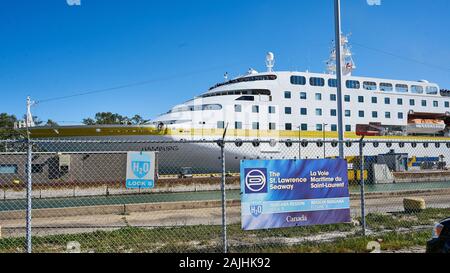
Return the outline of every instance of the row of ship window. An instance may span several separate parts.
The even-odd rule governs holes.
[[[255,113],[259,113],[261,108],[257,105],[253,105],[252,108],[252,112]],[[322,116],[324,111],[320,108],[316,108],[315,111],[316,116]],[[292,108],[290,107],[285,107],[284,109],[284,113],[288,115],[292,114]],[[306,112],[308,112],[307,108],[300,108],[300,115],[305,115],[309,114]],[[275,114],[275,107],[273,106],[269,106],[268,109],[269,114]],[[335,109],[330,109],[330,116],[334,116],[333,117],[337,116],[337,110]],[[235,105],[235,112],[242,112],[242,106],[240,105]],[[362,118],[365,117],[365,111],[361,110],[359,111],[358,112],[358,116]],[[351,117],[351,110],[345,110],[344,113],[345,117]],[[372,117],[374,118],[378,118],[378,111],[372,111]],[[385,112],[385,118],[391,119],[391,112]],[[397,116],[399,120],[404,118],[404,117],[403,113],[399,112]]]
[[[413,85],[409,86],[406,84],[395,84],[395,92],[405,93],[409,92],[417,94],[421,94],[425,93],[431,95],[437,95],[439,91],[437,87],[433,86],[429,86],[425,87],[418,85]],[[373,91],[380,90],[378,91],[393,92],[394,90],[394,84],[390,83],[380,83],[379,86],[376,82],[368,81],[363,81],[362,85],[363,89]],[[318,77],[310,77],[309,82],[310,86],[323,87],[325,86],[325,79]],[[291,84],[296,85],[306,85],[306,77],[302,76],[291,76]],[[347,89],[361,89],[361,82],[357,80],[348,80],[345,82]],[[328,79],[328,87],[337,87],[337,79]]]
[[[292,97],[292,92],[290,91],[285,91],[284,94],[284,98],[287,99],[291,99]],[[300,99],[302,100],[306,100],[307,98],[307,93],[305,92],[300,92]],[[322,101],[322,93],[316,93],[314,98],[318,101]],[[335,101],[338,99],[337,98],[336,94],[330,94],[330,101]],[[351,100],[351,96],[349,95],[344,95],[344,101],[346,102],[350,102]],[[358,96],[358,102],[360,103],[364,103],[365,101],[365,97],[363,96]],[[378,97],[371,97],[371,102],[375,104],[378,103]],[[384,100],[385,104],[391,104],[391,98],[386,97]],[[409,99],[409,105],[414,106],[416,101],[415,99]],[[397,102],[398,105],[403,105],[403,99],[398,97]],[[446,108],[450,108],[450,102],[445,100],[444,105]],[[421,100],[421,105],[425,107],[427,106],[427,100]],[[439,107],[439,102],[437,101],[433,101],[433,107]]]
[[[204,105],[186,106],[175,108],[168,112],[169,113],[181,112],[188,111],[197,111],[218,110],[222,110],[222,105],[218,104],[206,104]],[[292,98],[291,91],[285,91],[284,96],[287,100]],[[307,99],[307,92],[300,92],[300,99],[305,100]],[[314,98],[318,101],[322,100],[322,93],[316,93]],[[351,95],[344,95],[344,102],[351,102]],[[358,103],[365,103],[365,96],[358,96]],[[416,106],[416,99],[409,99],[409,106]],[[242,105],[235,105],[235,112],[242,112]],[[387,105],[391,105],[391,98],[386,97],[383,102]],[[403,105],[405,101],[401,98],[397,98],[397,105]],[[421,106],[425,107],[429,106],[427,100],[421,100]],[[330,94],[330,101],[336,101],[337,98],[336,94]],[[378,103],[378,97],[371,97],[371,103],[376,104]],[[253,106],[252,112],[257,113],[259,112],[259,106]],[[432,101],[432,107],[439,107],[439,101]],[[275,106],[269,106],[269,113],[275,113]],[[450,108],[450,102],[445,100],[444,105],[445,108]]]
[[[431,95],[436,95],[440,92],[436,86],[428,86],[424,87],[420,85],[395,84],[383,82],[378,85],[376,82],[370,81],[362,81],[362,89],[373,91],[380,90],[378,91],[393,92],[395,89],[395,92],[405,93],[409,92],[417,94],[421,94],[425,93]],[[264,75],[260,76],[256,76],[244,77],[236,79],[231,80],[227,82],[218,84],[210,88],[210,90],[221,86],[237,83],[244,82],[259,81],[276,80],[278,76],[274,75]],[[325,85],[325,79],[320,77],[309,77],[309,86],[324,87]],[[306,77],[302,76],[291,76],[290,80],[291,84],[296,85],[306,85]],[[361,89],[361,82],[357,80],[348,80],[344,83],[348,89]],[[337,88],[337,79],[328,79],[328,87]]]
[[[328,124],[316,124],[316,131],[323,131],[327,129]],[[308,124],[304,123],[303,123],[299,126],[295,128],[298,129],[302,131],[307,131],[308,129]],[[234,129],[243,129],[243,123],[239,121],[236,121],[234,125]],[[294,128],[292,124],[293,123],[285,123],[285,128],[283,128],[287,131],[292,131]],[[252,129],[255,130],[259,130],[260,128],[260,123],[258,122],[252,122]],[[217,128],[220,129],[224,129],[225,127],[225,122],[223,121],[218,121],[217,124]],[[276,130],[276,123],[271,123],[268,124],[269,131],[270,130]],[[337,125],[335,124],[330,124],[330,130],[333,132],[337,132]],[[345,125],[345,131],[350,132],[352,131],[352,126],[350,125]]]
[[[222,110],[222,105],[218,104],[205,104],[207,105],[186,106],[173,109],[167,113],[172,113],[190,111],[197,111],[218,110]],[[255,105],[251,107],[253,113],[259,113],[259,106]],[[409,99],[409,106],[416,106],[416,99]],[[242,105],[235,105],[235,112],[242,112]],[[275,106],[269,106],[269,113],[274,115],[275,111]],[[318,101],[322,100],[322,94],[316,92],[315,97]],[[344,95],[344,102],[350,102],[352,98],[348,95]],[[358,102],[362,103],[366,102],[364,96],[358,96]],[[378,103],[378,97],[371,97],[371,101],[374,105]],[[384,102],[387,106],[391,104],[391,98],[384,98]],[[405,101],[401,98],[397,98],[397,105],[403,105]],[[421,100],[421,106],[425,107],[429,106],[427,100]],[[337,98],[335,94],[330,94],[330,101],[336,101]],[[439,101],[432,101],[432,107],[439,107]],[[290,91],[285,91],[285,98],[291,98],[291,94]],[[450,108],[450,102],[445,100],[444,105],[445,108]],[[301,99],[306,99],[306,93],[301,92]],[[285,114],[291,114],[290,110],[285,110]],[[290,107],[286,107],[285,109],[290,109]],[[305,107],[301,109],[306,109]]]

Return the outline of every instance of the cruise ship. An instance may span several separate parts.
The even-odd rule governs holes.
[[[226,128],[226,140],[239,142],[241,140],[258,140],[271,141],[252,148],[229,147],[227,164],[237,168],[241,159],[258,158],[316,158],[324,156],[321,151],[313,148],[303,148],[303,153],[298,152],[302,147],[297,144],[288,149],[279,140],[325,140],[338,139],[337,112],[336,54],[332,49],[325,73],[282,71],[275,71],[275,55],[269,52],[266,57],[266,71],[261,72],[251,69],[244,75],[231,79],[225,74],[225,81],[212,86],[205,92],[190,100],[175,106],[145,125],[119,125],[32,127],[30,131],[33,138],[93,139],[111,139],[133,141],[164,141],[175,140],[196,141],[221,139]],[[445,141],[450,140],[450,91],[442,89],[436,84],[425,80],[411,81],[354,76],[352,72],[356,69],[347,37],[342,36],[343,49],[342,64],[343,76],[342,80],[343,126],[345,139],[355,140],[364,135],[367,139],[378,140],[409,141],[434,140]],[[218,152],[212,151],[219,148],[199,142],[181,145],[149,143],[136,144],[128,149],[154,150],[173,155],[173,158],[191,157],[192,165],[199,164],[206,169],[217,164]],[[389,147],[378,147],[366,148],[366,154],[379,154],[393,149],[397,152],[407,152],[411,156],[430,155],[434,152],[418,148],[414,155],[412,149],[401,145],[395,144]],[[173,168],[188,167],[184,162],[177,165],[177,160],[163,160]],[[358,150],[347,146],[346,155],[356,155]],[[330,146],[326,156],[336,156],[338,151]],[[430,145],[437,157],[443,153],[441,149]],[[450,159],[450,154],[443,157]],[[198,149],[194,146],[204,146]]]

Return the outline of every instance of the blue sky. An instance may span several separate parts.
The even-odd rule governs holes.
[[[273,51],[277,57],[276,69],[323,72],[333,34],[333,0],[276,1],[262,0],[193,0],[189,1],[111,0],[81,0],[81,6],[68,6],[65,0],[34,1],[30,0],[1,0],[0,17],[0,111],[22,116],[25,111],[25,99],[28,94],[35,100],[40,100],[145,81],[149,84],[40,104],[33,108],[33,113],[44,120],[50,118],[64,124],[75,123],[100,111],[111,111],[126,115],[140,114],[146,118],[152,118],[173,106],[205,91],[210,86],[223,80],[223,74],[227,71],[233,77],[244,73],[251,67],[263,71],[266,51]],[[354,75],[411,80],[425,79],[437,83],[443,88],[450,88],[450,19],[450,0],[382,0],[382,6],[368,6],[365,0],[342,0],[343,32],[352,34],[351,40],[358,68]],[[387,52],[428,63],[428,65],[393,57],[380,51]]]

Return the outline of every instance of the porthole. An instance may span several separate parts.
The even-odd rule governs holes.
[[[412,148],[416,148],[417,147],[417,143],[416,142],[412,142],[411,145]]]
[[[301,142],[301,146],[303,147],[307,147],[308,146],[308,142],[304,140]]]
[[[219,140],[218,139],[217,144],[219,147],[224,148],[225,146],[225,142],[223,140]]]
[[[391,142],[387,142],[386,145],[387,148],[391,148],[392,147],[392,143]]]
[[[237,147],[241,147],[243,145],[243,141],[239,139],[238,138],[235,142],[235,144]]]
[[[253,139],[252,144],[254,147],[259,147],[260,145],[260,144],[259,140],[254,140]]]
[[[374,148],[378,148],[379,147],[379,143],[378,142],[374,142],[373,145]]]
[[[423,147],[426,148],[428,148],[429,147],[429,143],[425,142],[424,144],[423,142]]]
[[[319,141],[316,143],[317,147],[323,147],[324,143],[320,141]]]
[[[435,147],[438,148],[440,148],[441,144],[440,146],[440,143],[435,143]]]
[[[287,140],[285,143],[286,147],[292,147],[293,144],[291,140]]]
[[[400,141],[399,146],[400,148],[404,148],[405,147],[405,143],[401,142]]]

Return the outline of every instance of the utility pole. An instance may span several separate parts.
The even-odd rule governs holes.
[[[337,91],[337,107],[338,125],[337,123],[338,131],[338,136],[339,144],[338,142],[339,150],[339,157],[344,159],[344,154],[343,139],[344,141],[343,132],[343,125],[342,102],[342,67],[341,60],[342,62],[341,53],[342,46],[341,41],[341,27],[340,0],[334,0],[335,8],[335,33],[336,69]]]

